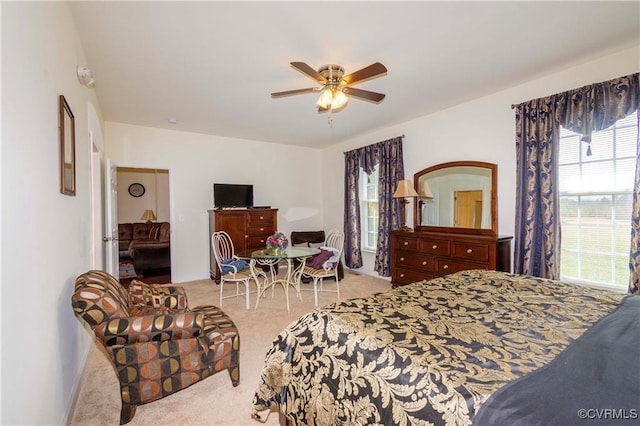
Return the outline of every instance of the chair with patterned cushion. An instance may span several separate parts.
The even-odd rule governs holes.
[[[292,246],[302,246],[319,248],[325,243],[325,232],[321,230],[319,231],[292,231],[290,235]],[[344,269],[341,259],[338,264],[338,279],[344,279]],[[297,269],[301,262],[294,258],[294,265]],[[308,277],[303,277],[303,282],[307,283],[313,281]]]
[[[328,233],[324,245],[319,248],[323,251],[318,256],[322,256],[327,255],[326,263],[315,265],[313,258],[308,261],[302,271],[300,272],[302,277],[309,277],[313,280],[314,302],[316,307],[318,304],[318,292],[336,292],[338,300],[340,299],[339,278],[338,272],[345,239],[344,232],[340,230],[333,230]],[[323,279],[330,277],[335,278],[336,286],[336,290],[330,290],[323,288]],[[328,254],[329,250],[332,254]]]
[[[128,423],[135,414],[137,406],[157,400],[187,387],[219,371],[228,370],[233,387],[239,385],[239,333],[233,321],[219,308],[209,305],[189,309],[185,290],[181,287],[146,284],[133,280],[128,291],[112,276],[105,272],[94,270],[80,275],[76,280],[72,303],[74,314],[92,330],[98,342],[103,345],[120,383],[122,405],[119,424]]]
[[[216,264],[220,271],[221,276],[220,283],[220,306],[222,306],[223,299],[244,295],[246,302],[246,310],[250,309],[250,301],[249,297],[250,293],[249,286],[250,281],[255,281],[258,294],[261,287],[260,278],[266,284],[267,277],[265,273],[259,269],[255,267],[255,260],[250,258],[247,262],[236,255],[233,242],[229,234],[224,231],[216,231],[211,236],[212,250],[215,258]],[[236,284],[236,290],[235,294],[223,296],[223,291],[225,282],[232,282]],[[245,286],[244,292],[240,292],[239,285],[241,283]],[[246,267],[239,270],[240,262]]]

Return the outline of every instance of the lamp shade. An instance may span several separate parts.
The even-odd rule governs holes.
[[[333,95],[332,90],[328,88],[323,91],[318,100],[316,103],[317,106],[323,108],[328,108],[331,104],[333,99]]]
[[[334,94],[333,99],[331,103],[331,108],[334,109],[338,109],[343,107],[348,101],[348,99],[346,95],[340,90],[336,90]]]
[[[156,220],[156,216],[153,210],[148,209],[144,211],[141,217],[141,221],[142,220],[149,222]]]
[[[420,195],[418,195],[422,198],[432,199],[434,198],[427,181],[423,181],[421,186],[420,189]]]
[[[394,198],[415,197],[419,197],[419,194],[414,190],[411,180],[400,180],[393,196]]]

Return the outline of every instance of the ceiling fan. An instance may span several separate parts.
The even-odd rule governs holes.
[[[387,68],[382,64],[377,62],[345,76],[344,69],[341,65],[331,64],[322,66],[317,71],[304,62],[291,62],[290,65],[322,86],[271,93],[271,97],[275,98],[306,93],[322,92],[316,103],[319,112],[332,111],[339,111],[348,103],[348,96],[376,103],[380,102],[385,98],[385,94],[355,88],[350,86],[387,74]]]

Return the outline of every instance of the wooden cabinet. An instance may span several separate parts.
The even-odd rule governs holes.
[[[431,232],[420,232],[392,231],[391,238],[391,257],[392,287],[400,286],[427,279],[431,279],[463,270],[480,269],[510,271],[510,246],[512,237],[498,237],[486,235],[477,235]]]
[[[277,231],[277,209],[230,209],[228,210],[209,210],[209,240],[210,262],[210,275],[211,279],[215,279],[216,283],[220,283],[220,273],[216,264],[211,245],[211,235],[217,231],[224,231],[228,233],[234,244],[234,248],[237,253],[249,249],[263,249],[266,245],[267,237],[273,234]]]

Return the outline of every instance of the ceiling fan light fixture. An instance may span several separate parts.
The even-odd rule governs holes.
[[[331,89],[330,88],[326,88],[321,94],[317,102],[316,103],[317,106],[323,108],[327,108],[332,104],[333,100],[333,94]]]
[[[320,87],[284,91],[271,93],[271,98],[276,98],[305,93],[321,92],[316,102],[318,113],[329,112],[329,117],[332,111],[339,112],[346,106],[351,97],[375,103],[379,103],[385,98],[384,94],[356,88],[352,86],[368,80],[386,75],[387,69],[383,64],[376,62],[368,66],[346,75],[342,66],[334,64],[330,64],[320,67],[317,71],[304,62],[289,62],[292,67],[320,85]]]
[[[332,109],[336,110],[341,108],[346,105],[348,101],[348,97],[340,90],[336,90],[334,94],[333,99],[331,103],[331,109]]]

